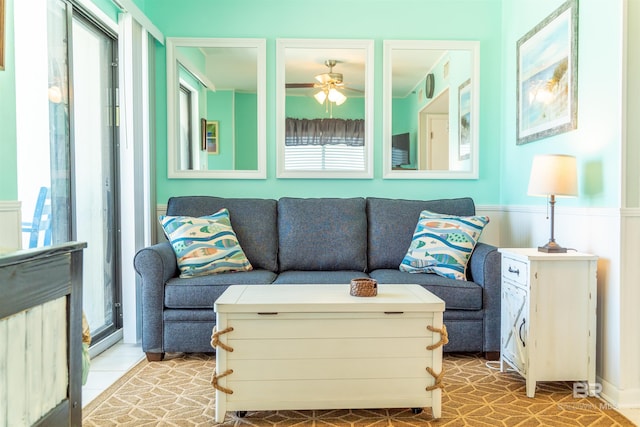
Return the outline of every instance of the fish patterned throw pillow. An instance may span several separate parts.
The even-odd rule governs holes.
[[[178,216],[160,216],[159,219],[167,237],[172,246],[177,258],[177,262],[181,272],[180,277],[192,277],[227,272],[252,270],[252,266],[246,256],[239,243],[230,221],[228,210],[224,208],[211,215],[200,217]]]
[[[489,218],[485,216],[457,216],[434,213],[426,210],[421,212],[413,237],[412,242],[399,268],[403,271],[413,273],[434,273],[444,277],[459,280],[466,280],[466,270],[468,261],[484,228],[489,222]]]

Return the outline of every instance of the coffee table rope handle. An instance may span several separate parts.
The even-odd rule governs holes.
[[[441,374],[436,374],[431,367],[427,367],[426,369],[429,374],[434,377],[435,381],[435,383],[431,386],[426,387],[426,391],[432,391],[438,388],[443,389],[444,389],[444,385],[442,381],[442,379],[444,375],[444,367],[440,373]]]
[[[211,383],[213,387],[217,390],[218,390],[227,394],[233,394],[233,390],[230,389],[222,386],[218,384],[218,379],[226,376],[233,373],[233,369],[229,369],[219,375],[215,372],[214,372]]]
[[[443,324],[441,329],[436,328],[428,324],[427,329],[432,332],[436,332],[440,334],[441,336],[440,340],[437,343],[427,346],[427,350],[432,350],[441,346],[445,345],[449,342],[447,330],[445,324],[444,326]]]
[[[225,334],[234,330],[234,327],[228,327],[223,330],[217,332],[217,327],[214,327],[212,331],[211,342],[211,346],[214,348],[220,347],[225,350],[233,353],[234,349],[226,344],[219,341],[220,335]]]

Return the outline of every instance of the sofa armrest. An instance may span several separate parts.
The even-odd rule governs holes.
[[[163,324],[164,292],[165,284],[169,279],[178,275],[178,270],[176,256],[171,246],[167,241],[139,250],[134,258],[134,267],[141,279],[142,286],[141,290],[142,304],[142,348],[145,353],[163,353]]]
[[[496,247],[482,243],[478,243],[475,248],[469,261],[470,272],[472,280],[483,287],[484,329],[484,338],[483,349],[485,353],[490,352],[500,352],[501,300],[501,256]]]

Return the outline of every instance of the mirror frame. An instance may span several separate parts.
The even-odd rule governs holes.
[[[277,178],[318,178],[329,179],[336,178],[343,179],[348,178],[359,179],[373,178],[373,153],[374,135],[373,131],[374,113],[374,44],[373,40],[351,39],[276,39],[276,133],[277,155]],[[286,118],[285,107],[286,99],[285,52],[287,48],[307,49],[362,49],[365,57],[364,85],[365,121],[365,169],[361,171],[316,171],[286,170],[284,166],[284,144],[286,133]]]
[[[479,98],[480,66],[479,55],[480,45],[479,41],[416,40],[385,40],[383,46],[383,179],[479,179]],[[473,89],[471,99],[471,114],[473,118],[471,125],[471,151],[472,155],[471,162],[471,169],[462,171],[426,170],[393,170],[391,163],[392,139],[392,54],[393,49],[440,50],[468,50],[471,55],[471,84]],[[434,94],[433,99],[437,98],[438,94]]]
[[[167,37],[166,42],[167,80],[167,156],[168,178],[205,179],[266,179],[266,40],[250,38],[189,38]],[[254,170],[182,170],[177,167],[177,155],[179,135],[178,116],[178,53],[175,47],[224,47],[253,48],[257,49],[257,152],[258,168]]]

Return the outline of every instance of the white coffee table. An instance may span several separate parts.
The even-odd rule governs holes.
[[[229,287],[215,303],[217,322],[212,344],[216,347],[216,371],[213,381],[216,392],[216,422],[222,422],[227,411],[317,409],[382,408],[413,408],[416,414],[424,407],[431,407],[434,418],[441,417],[442,342],[446,342],[446,331],[443,327],[444,302],[420,285],[378,285],[378,295],[374,297],[354,297],[349,294],[349,285],[239,285]]]

